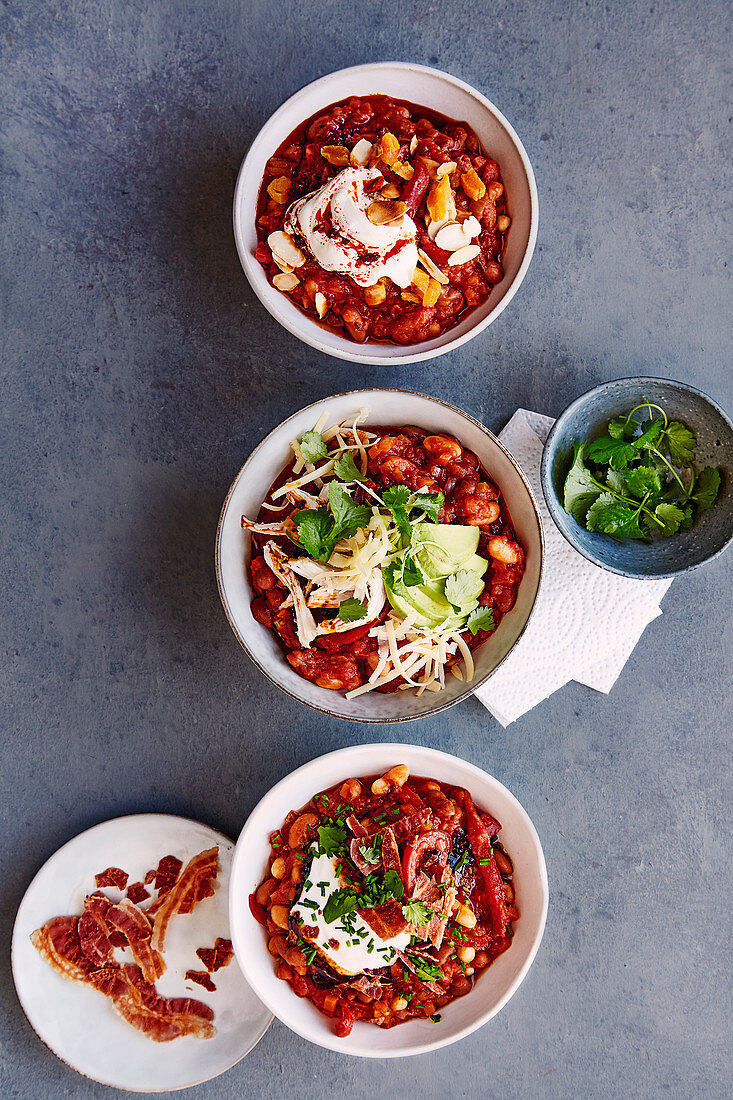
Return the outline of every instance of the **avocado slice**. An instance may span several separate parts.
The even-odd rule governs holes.
[[[476,555],[480,533],[477,527],[455,524],[435,524],[422,522],[415,525],[413,529],[413,542],[421,547],[415,555],[425,576],[433,579],[450,575],[460,569],[470,568],[466,563]]]
[[[415,626],[432,629],[449,619],[448,626],[460,626],[463,620],[462,616],[457,616],[454,608],[445,598],[443,593],[444,581],[437,580],[426,584],[407,587],[398,582],[393,589],[389,585],[385,585],[386,593],[390,603],[397,612],[405,617],[416,612]]]

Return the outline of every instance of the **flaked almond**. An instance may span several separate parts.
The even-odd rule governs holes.
[[[465,232],[464,225],[453,222],[446,225],[437,232],[434,239],[437,246],[447,252],[453,252],[466,246],[471,244],[471,236]]]
[[[436,281],[442,285],[446,285],[449,281],[442,271],[427,253],[423,249],[418,249],[418,256],[420,261],[425,269]]]
[[[430,178],[434,180],[437,179],[437,170],[441,163],[427,157],[420,157],[421,162],[424,164],[428,171]]]
[[[406,203],[402,201],[390,201],[378,200],[370,204],[366,211],[368,219],[374,224],[389,224],[401,219],[404,215],[407,209]]]
[[[457,167],[456,162],[448,161],[440,164],[436,170],[436,178],[441,179],[445,176],[451,174]]]
[[[399,187],[396,184],[389,182],[381,189],[380,194],[383,198],[390,200],[399,199],[401,194]]]
[[[382,279],[374,285],[370,287],[366,287],[363,292],[365,301],[369,306],[375,306],[380,304],[385,301],[387,293],[387,287]]]
[[[356,144],[351,151],[349,158],[351,165],[357,167],[362,167],[366,166],[369,160],[373,147],[372,143],[362,137]]]
[[[267,242],[279,267],[283,265],[278,262],[278,258],[292,268],[302,266],[306,261],[306,256],[296,244],[290,235],[280,230],[272,233],[268,236]]]
[[[418,144],[418,140],[417,135],[414,135],[410,142],[409,149],[410,155],[414,154],[417,148]]]
[[[319,318],[322,319],[328,311],[328,305],[326,297],[322,292],[318,291],[315,295],[314,303]]]
[[[292,273],[294,269],[292,265],[286,263],[277,253],[273,252],[272,255],[273,260],[283,273]]]
[[[481,232],[481,224],[475,216],[471,215],[462,223],[463,232],[472,238],[479,236]]]
[[[286,292],[292,290],[299,285],[299,278],[292,272],[290,273],[281,273],[276,275],[273,279],[274,286],[281,291]]]
[[[503,184],[498,181],[489,184],[488,191],[487,192],[490,199],[495,202],[504,192]]]
[[[458,266],[469,262],[476,258],[480,253],[480,247],[477,245],[469,245],[461,248],[454,252],[450,257],[448,261],[448,266]]]
[[[348,148],[344,146],[326,145],[320,149],[321,155],[329,163],[336,166],[348,166],[350,154]]]

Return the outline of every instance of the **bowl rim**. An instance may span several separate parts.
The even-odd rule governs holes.
[[[257,298],[275,320],[296,338],[323,353],[338,359],[381,366],[398,365],[426,361],[455,350],[475,337],[498,318],[514,297],[525,277],[534,252],[538,233],[539,199],[534,171],[524,145],[512,125],[499,109],[483,94],[463,80],[434,67],[407,62],[389,61],[350,66],[328,73],[298,89],[271,114],[253,138],[240,166],[235,186],[233,204],[233,228],[237,253],[246,277]],[[428,73],[451,84],[469,95],[492,114],[506,131],[518,153],[527,179],[530,204],[530,223],[528,240],[519,268],[503,297],[489,313],[461,336],[453,338],[441,346],[425,351],[409,351],[403,355],[388,356],[359,352],[360,345],[342,338],[344,346],[333,348],[319,338],[320,327],[304,315],[302,324],[291,320],[280,307],[279,301],[267,298],[260,280],[254,277],[256,268],[247,248],[240,227],[240,212],[244,205],[244,182],[251,162],[262,141],[305,92],[327,84],[337,77],[352,73],[382,72],[386,69]],[[407,344],[408,349],[420,346]],[[380,344],[372,343],[372,347],[378,348]]]
[[[570,529],[560,524],[556,514],[561,511],[566,515],[553,486],[550,465],[550,450],[555,438],[559,433],[562,421],[576,410],[589,398],[615,383],[632,383],[637,384],[650,383],[663,384],[677,390],[694,394],[710,405],[721,416],[733,435],[733,423],[721,406],[711,397],[702,390],[678,380],[649,375],[645,376],[625,376],[608,380],[579,395],[557,417],[549,432],[543,449],[540,466],[540,480],[548,511],[559,532],[574,549],[594,565],[626,578],[651,581],[673,578],[707,564],[722,554],[733,541],[733,523],[729,536],[719,548],[701,560],[669,571],[649,573],[622,568],[606,562],[592,555]]]
[[[331,717],[371,725],[385,725],[419,720],[436,714],[469,698],[496,672],[512,653],[524,634],[534,614],[543,581],[545,558],[545,538],[540,512],[529,480],[514,456],[490,430],[472,415],[449,403],[418,391],[395,387],[374,387],[343,391],[321,398],[295,411],[270,430],[253,449],[235,476],[227,492],[218,520],[215,545],[215,570],[219,595],[229,624],[241,647],[259,670],[270,682],[296,701]],[[296,695],[271,676],[250,650],[238,628],[228,601],[222,575],[221,554],[222,534],[224,522],[231,498],[248,466],[274,434],[292,418],[316,406],[337,398],[367,394],[376,390],[387,393],[399,393],[422,398],[458,413],[479,428],[509,460],[521,479],[528,494],[537,524],[539,536],[539,569],[535,597],[524,624],[510,649],[486,675],[467,686],[470,690],[422,714],[386,718],[343,716],[327,706],[320,706]]]
[[[527,811],[512,792],[493,775],[459,756],[426,746],[409,743],[370,742],[346,746],[315,757],[285,775],[267,791],[251,810],[236,840],[230,875],[229,900],[229,923],[236,959],[247,981],[257,996],[281,1023],[314,1045],[353,1057],[378,1058],[391,1058],[409,1057],[430,1052],[456,1043],[479,1029],[503,1009],[522,983],[535,959],[544,935],[549,905],[549,885],[546,862],[539,834]],[[524,963],[495,1004],[452,1036],[421,1043],[409,1051],[395,1050],[352,1050],[339,1046],[335,1034],[331,1043],[322,1042],[281,1017],[278,1009],[248,971],[246,951],[239,951],[238,925],[234,913],[241,905],[241,895],[236,893],[235,885],[238,881],[238,870],[245,847],[246,834],[256,815],[284,784],[296,777],[304,778],[325,762],[342,757],[347,761],[353,753],[372,752],[386,756],[403,754],[407,751],[436,768],[444,761],[458,762],[467,774],[467,787],[471,780],[487,781],[501,792],[518,812],[527,830],[539,867],[539,884],[542,896],[542,902],[537,929]],[[267,951],[263,940],[262,949]]]

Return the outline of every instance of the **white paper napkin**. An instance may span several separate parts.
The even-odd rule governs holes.
[[[553,422],[552,418],[519,408],[498,437],[522,466],[537,500],[545,535],[545,557],[543,578],[531,621],[512,653],[476,695],[503,726],[508,725],[572,679],[608,694],[648,623],[662,613],[659,605],[672,580],[631,580],[600,568],[575,551],[559,532],[547,509],[540,483],[540,463],[543,446]]]

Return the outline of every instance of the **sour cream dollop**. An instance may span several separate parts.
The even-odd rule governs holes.
[[[406,214],[390,224],[372,224],[365,211],[380,195],[365,192],[365,184],[382,176],[377,168],[344,168],[319,189],[304,196],[290,205],[285,218],[285,230],[302,239],[313,256],[324,270],[350,276],[358,284],[365,287],[373,286],[383,277],[387,277],[403,289],[409,286],[418,260],[415,222]]]

